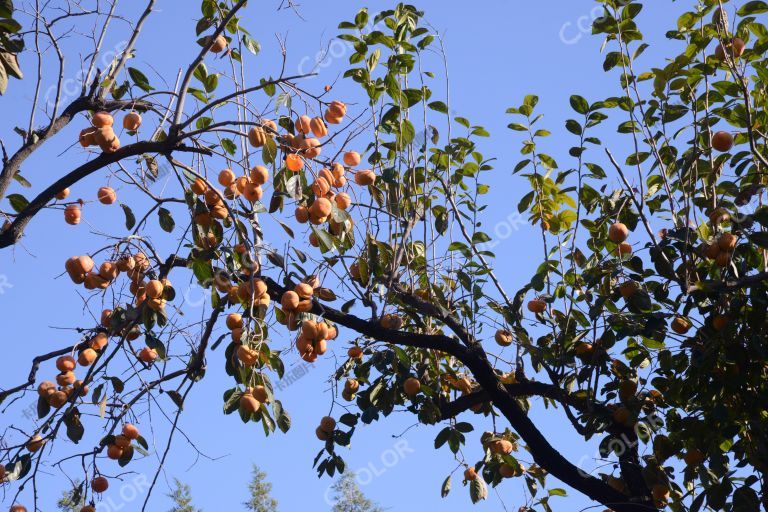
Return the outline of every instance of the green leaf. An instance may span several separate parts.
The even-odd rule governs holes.
[[[126,205],[121,203],[120,205],[124,212],[126,229],[129,230],[133,229],[136,223],[136,219],[130,207]]]
[[[448,114],[448,109],[447,105],[443,102],[439,101],[435,101],[428,104],[429,108],[438,112],[444,113]]]
[[[482,477],[478,475],[475,479],[471,481],[470,486],[470,496],[473,504],[483,500],[487,499],[487,487]]]
[[[158,211],[159,217],[159,222],[162,229],[170,234],[172,232],[175,226],[175,222],[169,210],[161,207]]]
[[[229,154],[231,155],[235,155],[237,151],[237,147],[236,145],[231,139],[227,138],[223,138],[221,141],[222,148]]]
[[[134,83],[138,87],[146,92],[149,92],[155,89],[150,84],[148,79],[142,72],[135,68],[129,66],[128,71],[129,75]]]
[[[589,110],[589,105],[585,98],[581,96],[577,95],[572,95],[570,98],[570,104],[574,111],[580,114],[587,114]]]
[[[760,0],[750,1],[737,10],[737,16],[746,16],[755,14],[759,14],[763,13],[768,12],[768,3]]]
[[[451,489],[451,475],[449,475],[444,481],[441,487],[441,497],[443,498],[447,497]]]
[[[242,38],[243,44],[248,51],[255,55],[259,54],[261,50],[260,44],[255,40],[245,33]]]
[[[13,210],[18,213],[22,211],[28,206],[29,202],[25,197],[19,194],[12,194],[7,196]]]

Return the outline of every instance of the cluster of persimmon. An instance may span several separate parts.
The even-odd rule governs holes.
[[[714,239],[703,244],[700,249],[703,256],[715,262],[718,267],[727,267],[731,261],[738,242],[738,237],[730,232],[724,232]],[[710,216],[711,223],[716,226],[729,219],[729,214],[723,209],[718,208],[714,210]]]
[[[608,237],[610,241],[617,245],[616,249],[616,253],[620,256],[632,253],[632,246],[627,241],[629,234],[629,230],[626,225],[620,222],[616,222],[609,227]]]
[[[332,233],[339,234],[343,229],[342,224],[335,222],[331,217],[334,202],[340,210],[347,210],[351,204],[351,197],[345,192],[334,192],[333,188],[340,189],[346,185],[345,168],[340,164],[335,162],[330,169],[324,168],[319,172],[311,187],[314,194],[314,199],[308,207],[303,202],[297,205],[295,212],[295,219],[302,224],[309,222],[314,225],[320,225],[330,220],[330,229]],[[317,241],[310,236],[310,242],[313,246],[317,246]]]
[[[353,378],[349,378],[345,383],[344,388],[342,392],[342,396],[345,400],[350,401],[354,401],[355,395],[358,391],[360,387],[360,384],[358,380]]]
[[[82,147],[97,146],[105,153],[114,153],[120,148],[121,144],[114,130],[114,118],[109,112],[96,112],[91,119],[92,127],[84,129],[80,132],[79,140]],[[123,117],[123,126],[127,131],[132,132],[137,131],[141,124],[142,120],[141,115],[134,111],[131,111]]]
[[[120,460],[128,450],[132,450],[132,442],[140,438],[140,433],[137,427],[131,424],[124,424],[121,434],[115,436],[111,443],[107,445],[107,458],[114,460]]]
[[[324,355],[327,350],[327,342],[336,338],[338,334],[336,327],[328,324],[324,321],[318,321],[307,319],[302,322],[300,333],[296,341],[296,347],[298,352],[303,360],[310,363],[314,363],[318,357]]]
[[[252,387],[247,387],[240,399],[239,404],[240,410],[248,414],[252,414],[258,411],[261,407],[261,405],[269,402],[267,390],[264,385],[257,385]]]
[[[741,57],[746,49],[746,44],[742,38],[734,37],[727,41],[725,46],[721,43],[718,44],[715,50],[715,58],[720,61],[725,61],[727,56],[733,59]]]
[[[504,461],[503,456],[510,454],[518,449],[517,443],[508,439],[502,435],[498,435],[491,432],[485,432],[481,437],[481,442],[484,450],[490,453],[492,460],[498,464],[497,468],[498,472],[502,478],[507,478],[520,477],[526,472],[526,468],[521,462],[517,461],[517,464],[511,464]]]
[[[319,426],[316,429],[316,435],[318,439],[322,441],[326,441],[332,438],[334,432],[336,427],[336,423],[335,419],[329,416],[326,416],[321,419]]]
[[[314,294],[314,288],[313,284],[318,284],[320,281],[311,283],[304,282],[297,284],[293,290],[288,290],[281,296],[281,308],[286,315],[288,328],[295,331],[298,327],[296,319],[298,313],[308,313],[312,308],[312,302]]]
[[[73,356],[68,355],[59,357],[56,361],[56,367],[59,372],[55,379],[56,383],[49,381],[44,381],[39,384],[38,389],[39,396],[51,406],[57,409],[63,407],[70,399],[75,394],[80,397],[85,396],[88,392],[88,387],[82,380],[78,380],[74,372],[77,362]],[[91,350],[94,356],[92,360],[96,360],[96,350]],[[99,341],[106,344],[106,339]]]
[[[65,222],[70,225],[77,225],[81,222],[82,216],[82,209],[83,201],[79,200],[65,206],[64,213]],[[117,200],[117,195],[114,189],[110,187],[100,187],[97,193],[97,198],[100,203],[107,205],[114,204]],[[70,188],[65,188],[54,196],[59,200],[65,200],[70,194]]]

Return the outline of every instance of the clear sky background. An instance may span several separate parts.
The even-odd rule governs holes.
[[[528,280],[541,260],[540,233],[517,216],[517,202],[528,190],[527,181],[510,173],[518,160],[520,137],[505,128],[510,121],[505,108],[518,105],[528,92],[540,95],[545,127],[555,133],[547,143],[547,152],[557,157],[562,168],[568,166],[567,150],[573,141],[562,125],[571,114],[567,99],[574,92],[593,100],[617,94],[617,76],[602,73],[601,40],[588,35],[589,20],[599,13],[596,2],[585,0],[530,2],[490,0],[475,3],[417,0],[431,25],[445,37],[451,80],[451,109],[492,132],[482,151],[497,158],[494,174],[485,178],[492,186],[483,220],[487,232],[502,236],[495,246],[495,270],[508,289],[516,290]],[[280,393],[294,420],[290,433],[264,437],[261,427],[222,415],[222,391],[232,386],[223,369],[223,350],[209,354],[209,373],[195,389],[179,424],[205,458],[180,435],[149,510],[167,510],[167,482],[176,476],[192,486],[197,505],[205,510],[241,510],[253,462],[267,472],[282,511],[330,509],[323,498],[332,480],[318,479],[311,463],[321,446],[313,434],[319,418],[329,412],[328,378],[333,368],[332,356],[323,358],[309,374]],[[101,248],[105,242],[92,232],[109,230],[124,223],[120,207],[87,206],[83,224],[76,229],[64,224],[60,211],[42,213],[32,223],[22,244],[0,252],[0,315],[4,368],[0,386],[9,387],[25,380],[33,356],[77,341],[76,332],[58,329],[79,326],[88,315],[75,287],[59,274],[67,257]],[[516,511],[525,501],[523,480],[510,480],[491,493],[487,501],[473,507],[457,471],[449,498],[440,499],[440,484],[457,465],[448,450],[435,451],[432,442],[440,427],[418,426],[409,414],[395,413],[389,419],[358,429],[351,450],[340,449],[352,469],[360,469],[364,493],[389,510],[402,511],[438,508],[449,511]],[[287,37],[287,70],[308,71],[317,54],[331,42],[339,22],[353,17],[359,5],[367,5],[373,13],[395,2],[305,1],[299,8],[304,21],[290,11],[277,12],[277,1],[252,1],[244,12],[244,24],[262,45],[262,53],[248,64],[251,78],[273,74],[280,64],[276,33]],[[185,68],[196,54],[194,25],[199,14],[199,1],[160,0],[158,12],[148,20],[134,63],[148,72],[153,67],[171,82],[179,68]],[[78,148],[61,155],[86,121],[82,118],[24,165],[23,174],[38,191],[85,159]],[[151,475],[165,442],[166,421],[154,406],[152,419],[145,418],[142,428],[158,444],[148,460],[129,465],[123,486],[115,483],[104,511],[139,511],[143,490],[130,483],[140,474]],[[0,99],[0,136],[11,151],[20,140],[12,131],[13,126],[26,126],[35,64],[30,53],[21,62],[28,77],[24,82],[12,81],[9,94]],[[652,47],[641,59],[643,66],[662,65],[661,52],[669,43],[661,37],[673,24],[681,3],[667,0],[648,4],[638,20]],[[596,444],[587,445],[573,437],[564,415],[534,412],[544,433],[569,457],[589,470],[596,468]],[[306,84],[316,92],[346,69],[349,50],[340,44],[331,44],[332,57],[321,65],[321,77]],[[46,512],[50,510],[66,482],[57,469],[46,468],[41,494]],[[181,271],[171,276],[181,296],[194,303],[202,296]],[[74,186],[73,197],[92,199],[105,178],[97,176]],[[0,416],[3,429],[35,402],[30,393]],[[593,505],[570,491],[568,498],[554,498],[555,510],[576,510]],[[464,452],[472,462],[481,456],[479,436],[489,426],[478,422]],[[129,28],[116,21],[110,37],[112,46],[125,39]],[[133,1],[121,7],[122,13],[135,19],[145,3]],[[352,102],[361,96],[343,97],[354,88],[338,85],[339,98]],[[204,309],[188,305],[184,311],[192,318],[202,317]],[[612,148],[622,159],[632,150],[618,145]],[[61,453],[77,453],[78,446],[60,446]],[[76,74],[77,62],[68,66],[68,77]],[[86,423],[98,425],[98,418],[87,418]],[[53,373],[51,363],[40,374]],[[119,199],[131,203],[128,192]],[[563,486],[550,478],[551,487]],[[93,302],[92,312],[102,308]]]

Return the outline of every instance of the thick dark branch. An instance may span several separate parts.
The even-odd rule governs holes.
[[[22,147],[4,163],[0,177],[0,199],[4,198],[7,191],[16,174],[20,171],[21,165],[41,146],[68,125],[77,114],[86,111],[113,111],[131,109],[143,112],[151,108],[150,104],[144,102],[122,101],[102,101],[83,96],[73,101],[47,128],[39,130],[26,136],[26,141]]]
[[[407,291],[398,283],[392,283],[390,288],[399,300],[423,314],[436,319],[440,321],[450,328],[465,344],[470,345],[476,342],[469,332],[467,331],[458,319],[447,310],[436,305],[430,302],[425,301]]]
[[[105,167],[126,158],[147,153],[161,153],[166,154],[176,151],[180,151],[205,153],[204,150],[176,144],[169,140],[159,142],[139,142],[122,148],[111,154],[103,153],[96,158],[80,166],[54,183],[42,192],[21,211],[10,226],[0,234],[0,249],[16,244],[23,234],[25,228],[32,218],[52,200],[58,192],[73,185],[80,180]]]
[[[601,404],[595,403],[585,398],[578,397],[564,392],[554,385],[533,381],[523,381],[517,383],[505,385],[507,392],[514,397],[536,396],[549,399],[571,407],[584,414],[589,413],[602,413],[610,414],[607,408]],[[441,404],[440,409],[444,419],[452,418],[476,405],[486,402],[491,398],[483,389],[462,396],[453,401]]]
[[[314,301],[311,312],[338,324],[375,339],[405,346],[437,350],[454,356],[460,359],[465,355],[465,349],[456,339],[443,335],[431,335],[386,329],[376,322],[362,319],[356,316],[339,311]],[[261,278],[267,284],[271,298],[279,301],[282,296],[288,289],[280,285],[271,278],[262,276]]]
[[[527,445],[536,463],[555,477],[594,500],[612,508],[616,512],[648,512],[657,510],[646,496],[641,497],[642,502],[635,501],[615,490],[601,480],[585,473],[559,453],[539,430],[516,400],[517,395],[500,382],[481,345],[475,342],[466,347],[456,339],[443,335],[431,335],[386,329],[376,322],[363,319],[337,310],[314,301],[311,312],[338,324],[375,339],[399,345],[436,350],[454,356],[470,370],[489,400],[499,409]],[[520,391],[530,391],[559,400],[564,396],[544,384],[528,382],[527,389],[521,386]],[[269,277],[261,276],[267,286],[272,300],[279,300],[288,288],[281,285]],[[165,263],[172,266],[186,266],[186,260],[173,257]],[[469,402],[476,398],[463,398]],[[464,407],[463,401],[458,407]],[[574,407],[578,402],[573,400]]]
[[[699,281],[689,288],[688,292],[703,291],[709,293],[716,292],[720,293],[727,292],[743,288],[748,288],[754,285],[761,284],[768,281],[768,272],[761,272],[756,274],[747,276],[737,279],[730,279],[722,281]]]

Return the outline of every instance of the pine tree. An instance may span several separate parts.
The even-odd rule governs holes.
[[[81,487],[82,483],[79,481],[74,481],[72,489],[63,492],[61,497],[57,503],[58,511],[65,512],[79,512],[80,510],[85,504],[81,494]]]
[[[343,474],[339,480],[335,482],[332,488],[335,492],[332,512],[382,512],[382,508],[367,498],[360,489],[357,483],[355,473],[348,472]]]
[[[191,489],[189,485],[183,483],[177,479],[174,479],[175,483],[175,489],[167,496],[170,497],[174,504],[173,508],[168,511],[170,512],[202,512],[202,510],[195,507],[192,503]]]
[[[272,484],[266,481],[267,475],[254,464],[252,472],[252,479],[249,485],[250,497],[248,501],[243,503],[247,510],[258,512],[277,512],[277,501],[270,494],[272,488]]]

